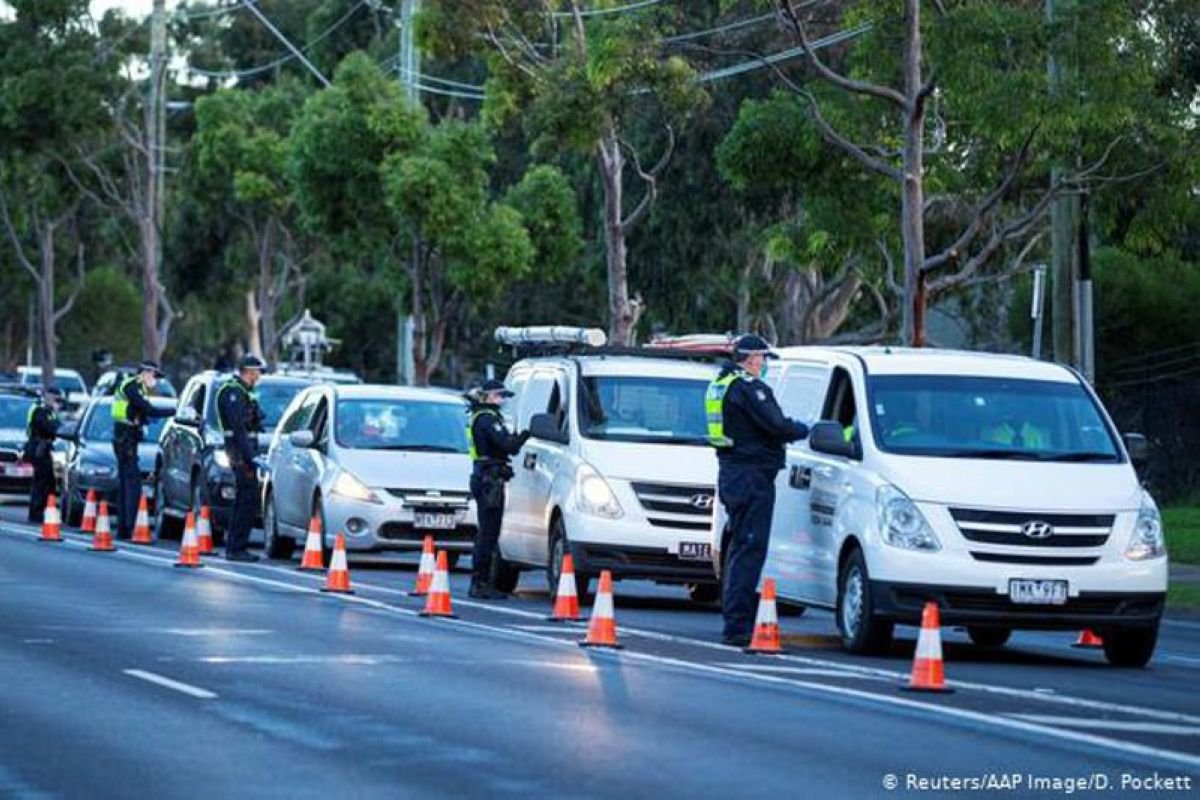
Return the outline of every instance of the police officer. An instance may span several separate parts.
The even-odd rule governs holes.
[[[505,504],[505,482],[514,476],[508,458],[518,453],[529,437],[529,431],[514,435],[506,429],[500,407],[503,399],[513,395],[499,380],[489,379],[474,393],[468,396],[471,401],[468,426],[469,452],[473,462],[470,490],[476,501],[478,524],[472,555],[473,573],[469,594],[472,598],[489,599],[506,599],[507,595],[494,586],[494,564]]]
[[[709,441],[718,449],[718,493],[727,513],[727,527],[723,534],[723,587],[724,643],[745,647],[751,638],[757,599],[757,589],[767,554],[775,497],[775,477],[784,464],[786,443],[806,438],[808,426],[784,416],[770,388],[761,380],[766,372],[766,360],[777,358],[765,340],[755,335],[744,335],[735,342],[733,359],[710,385],[705,399]]]
[[[258,478],[258,451],[256,434],[262,431],[262,415],[254,389],[267,365],[259,358],[251,354],[240,359],[237,374],[222,384],[217,393],[218,423],[224,435],[224,444],[235,478],[235,494],[226,535],[225,558],[230,561],[251,563],[258,561],[259,557],[248,552],[249,535],[260,501],[260,488]]]
[[[114,423],[113,447],[118,469],[118,536],[122,539],[130,539],[141,494],[141,474],[138,457],[138,446],[143,436],[144,425],[152,418],[173,416],[171,408],[158,408],[149,402],[149,394],[154,391],[157,381],[163,374],[158,364],[150,359],[138,364],[138,372],[120,383],[114,395],[111,412]]]
[[[60,426],[57,411],[61,394],[55,389],[49,389],[43,392],[41,402],[31,407],[27,419],[27,439],[22,457],[33,465],[33,478],[30,491],[28,518],[31,523],[42,523],[48,497],[56,488],[52,454],[52,447]]]

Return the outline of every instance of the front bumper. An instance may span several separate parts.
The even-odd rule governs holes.
[[[1070,596],[1064,606],[1015,605],[1008,596],[990,589],[968,586],[939,586],[871,580],[873,610],[880,617],[903,624],[919,624],[925,602],[933,601],[938,604],[942,624],[967,625],[1047,630],[1076,630],[1084,628],[1127,627],[1150,627],[1156,625],[1162,614],[1166,592],[1129,592],[1089,591]]]
[[[717,578],[710,559],[693,560],[679,558],[680,544],[684,542],[709,543],[709,531],[657,526],[625,518],[613,520],[586,515],[576,511],[563,515],[575,568],[592,575],[608,569],[615,579],[644,579],[664,583],[717,583]]]
[[[386,498],[382,504],[364,502],[331,495],[326,496],[323,507],[326,529],[330,535],[345,533],[346,550],[360,552],[409,552],[421,550],[425,535],[433,536],[436,549],[466,554],[472,550],[477,529],[476,515],[473,504],[463,507],[457,505],[440,508],[431,505],[420,510],[455,512],[457,525],[452,529],[424,530],[414,527],[414,509],[380,492]]]

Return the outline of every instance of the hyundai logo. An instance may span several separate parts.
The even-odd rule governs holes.
[[[1054,535],[1054,527],[1045,521],[1030,521],[1025,523],[1021,527],[1021,533],[1025,536],[1032,539],[1047,539]]]
[[[700,510],[710,510],[713,506],[713,496],[706,494],[696,494],[690,498],[689,503],[694,507]]]

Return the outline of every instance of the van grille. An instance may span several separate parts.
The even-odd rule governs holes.
[[[1045,513],[1029,511],[1013,512],[955,508],[950,508],[949,512],[966,540],[983,544],[1044,548],[1086,548],[1103,546],[1108,540],[1115,518],[1113,514],[1079,514]],[[1023,531],[1025,524],[1041,522],[1053,527],[1053,533],[1044,539],[1027,536]],[[1054,563],[1064,563],[1060,557]]]
[[[1047,556],[1013,555],[1002,553],[972,551],[971,555],[975,560],[984,562],[1029,565],[1069,566],[1086,566],[1093,565],[1099,560],[1099,556],[1085,556],[1081,557],[1069,556]]]
[[[641,505],[646,511],[648,520],[653,526],[697,531],[710,529],[716,497],[714,486],[695,486],[634,482],[631,486]]]

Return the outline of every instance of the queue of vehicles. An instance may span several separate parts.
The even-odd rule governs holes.
[[[786,414],[810,425],[810,438],[787,448],[787,467],[780,473],[766,575],[775,579],[781,603],[832,610],[846,650],[864,653],[887,651],[896,625],[918,625],[924,602],[937,601],[946,624],[963,625],[978,646],[1002,646],[1016,629],[1098,630],[1111,663],[1141,667],[1153,654],[1167,589],[1167,560],[1159,511],[1136,475],[1147,444],[1138,434],[1120,434],[1087,381],[1068,368],[1022,357],[906,348],[786,347],[767,379]],[[716,490],[717,461],[706,439],[705,392],[729,346],[726,337],[690,337],[632,350],[603,347],[602,332],[568,328],[498,329],[497,339],[517,356],[504,381],[513,394],[504,410],[510,426],[533,434],[514,462],[499,545],[498,589],[512,592],[524,570],[543,570],[554,593],[566,552],[572,554],[580,596],[602,569],[620,578],[683,585],[698,602],[718,598],[725,525]],[[370,385],[295,373],[265,376],[259,386],[266,418],[263,517],[267,555],[289,559],[316,517],[328,546],[341,531],[351,552],[416,551],[427,533],[453,558],[470,550],[475,531],[463,397],[442,390]],[[234,492],[213,405],[222,375],[209,371],[190,378],[150,452],[158,532],[169,533],[187,509],[207,502],[219,532]],[[107,404],[101,399],[88,409],[69,451],[68,508],[85,487],[107,490],[101,465]],[[0,487],[10,479],[5,430],[25,431],[21,400],[0,393]]]

